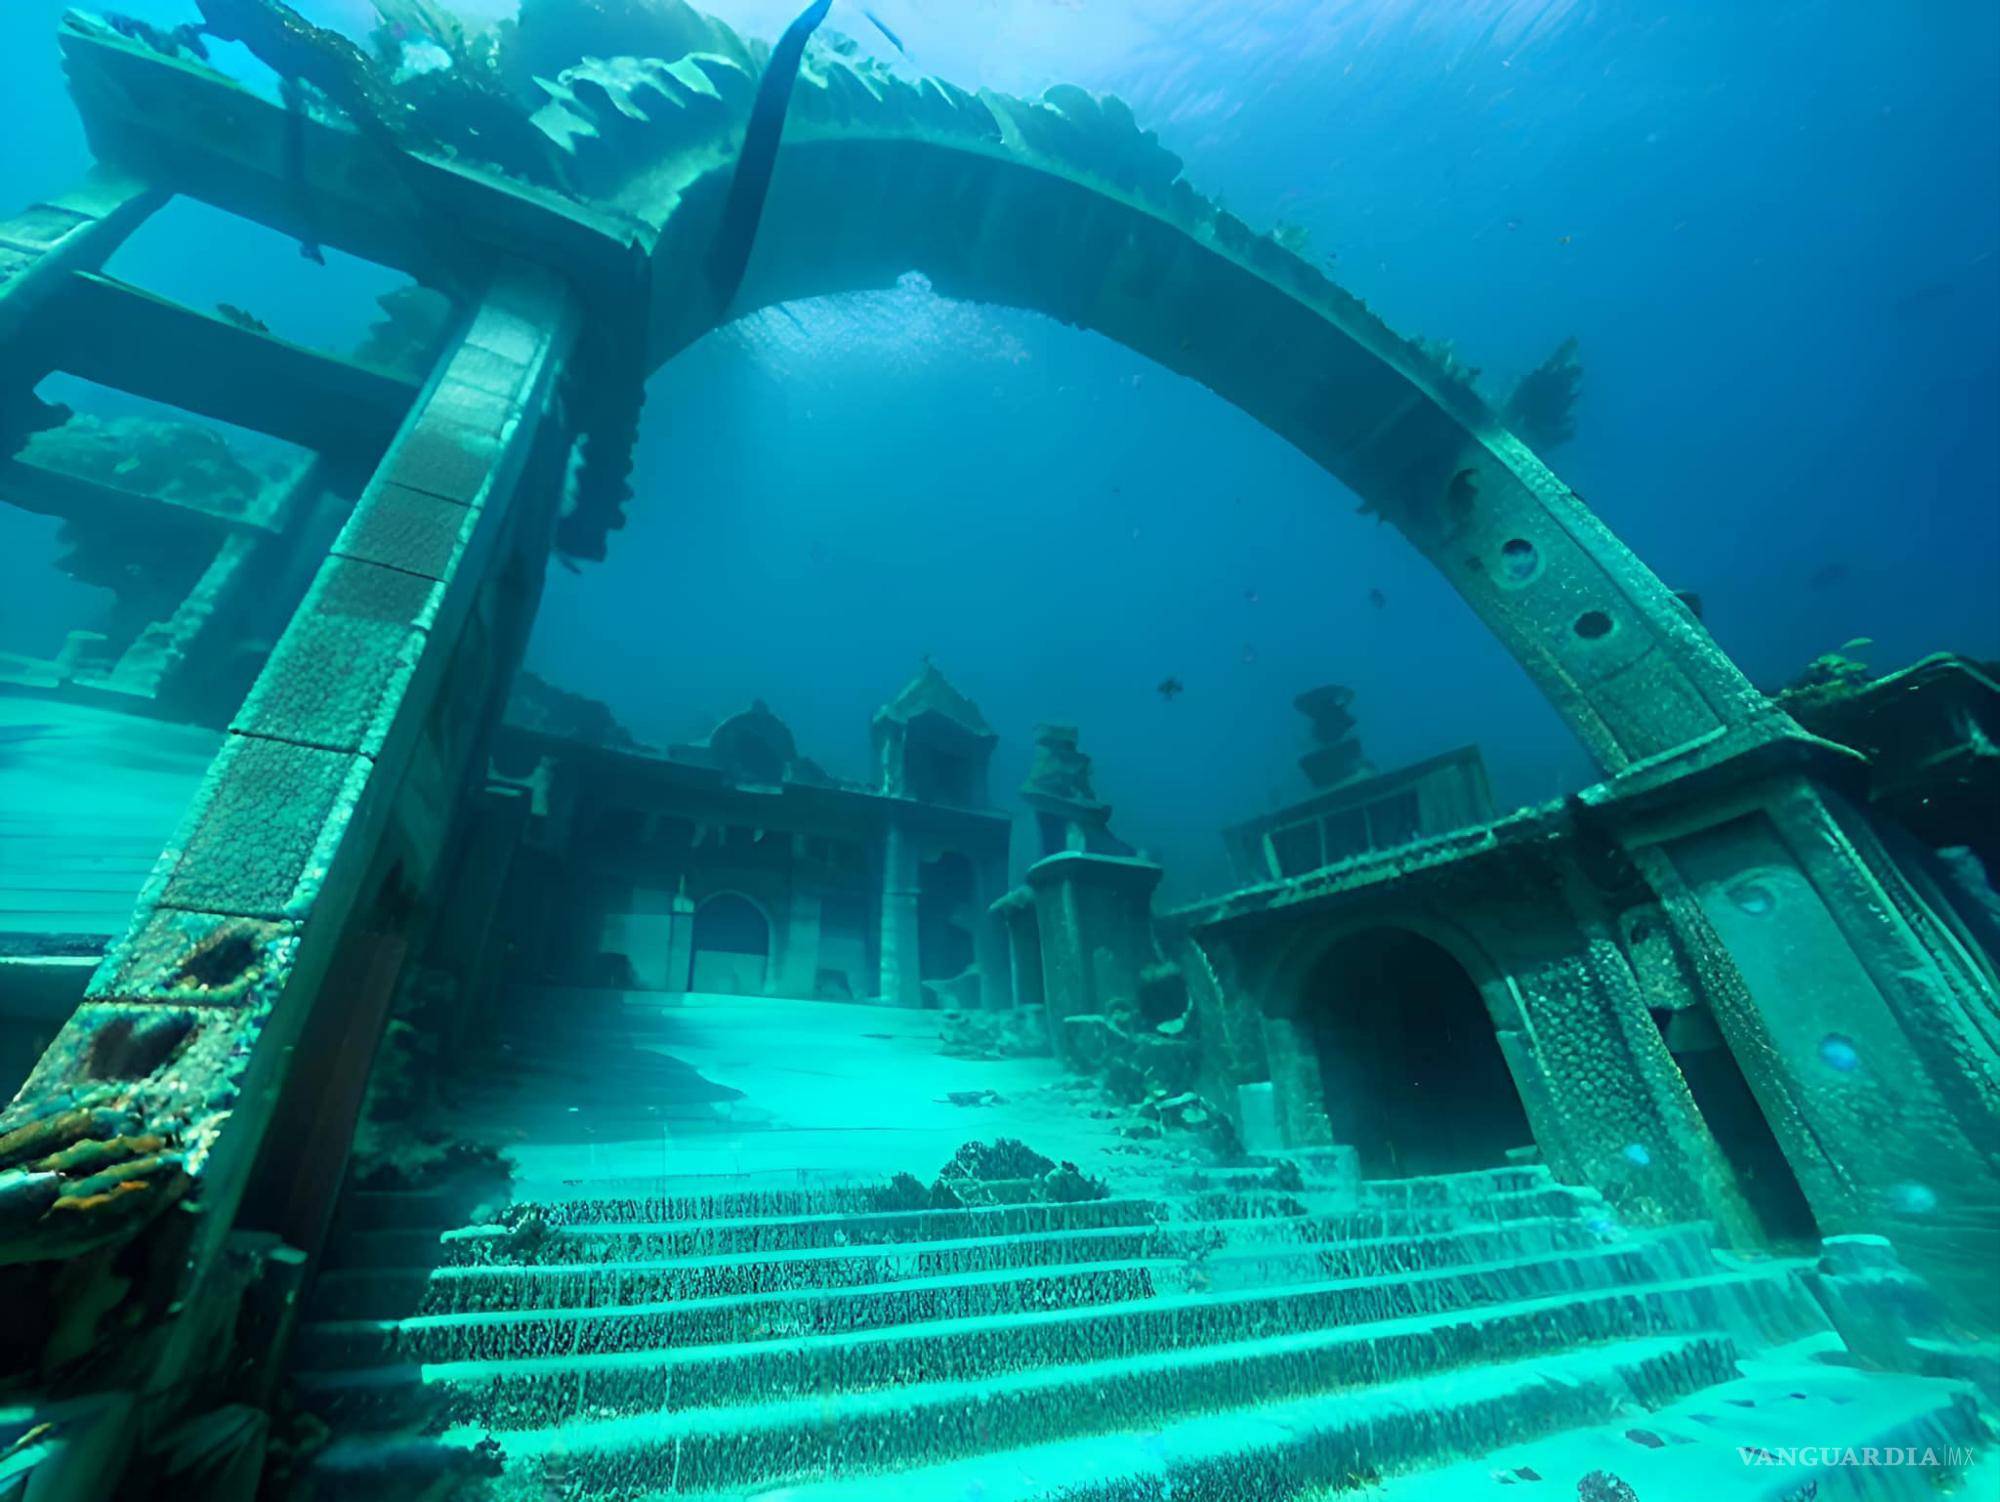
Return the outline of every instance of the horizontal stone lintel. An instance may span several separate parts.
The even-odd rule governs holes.
[[[112,1003],[168,1008],[239,1008],[254,1001],[262,986],[287,972],[297,947],[300,925],[297,921],[258,919],[199,910],[157,906],[141,910],[113,959],[94,976],[86,992],[85,1005]]]

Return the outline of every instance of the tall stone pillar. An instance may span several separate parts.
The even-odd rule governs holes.
[[[1034,894],[1028,887],[1022,886],[1012,889],[992,904],[990,910],[995,920],[1004,926],[1011,956],[1012,980],[1011,1000],[1014,1007],[1046,1007],[1042,970],[1043,958]]]
[[[879,998],[884,1004],[916,1008],[922,1006],[918,912],[919,874],[917,849],[899,820],[892,820],[886,835],[883,852],[879,957]]]
[[[1703,817],[1630,829],[1626,835],[1703,976],[1715,1019],[1796,1174],[1823,1234],[1869,1233],[1889,1235],[1907,1262],[1963,1307],[1988,1320],[2000,1315],[2000,1294],[1991,1275],[2000,1229],[2000,1079],[1992,1028],[1997,1009],[1990,983],[1949,935],[1876,838],[1866,819],[1842,795],[1810,776],[1782,773],[1738,791],[1727,818]]]
[[[1068,1064],[1061,1020],[1067,1016],[1137,1009],[1142,971],[1155,958],[1151,926],[1151,897],[1162,876],[1159,865],[1133,857],[1066,851],[1046,857],[1029,868],[1025,879],[1033,895],[1041,946],[1041,969],[1051,1037],[1058,1058]]]
[[[794,888],[788,904],[782,948],[775,958],[776,972],[771,989],[775,994],[793,998],[810,998],[816,994],[819,963],[821,920],[821,898],[818,890]]]
[[[996,857],[981,862],[972,919],[975,961],[979,975],[981,1008],[990,1011],[1005,1010],[1016,1004],[1011,976],[1014,949],[1000,916],[992,907],[1007,892],[1007,864],[1004,850]]]
[[[693,960],[695,903],[687,896],[684,878],[671,901],[666,990],[670,992],[685,993],[689,987]]]

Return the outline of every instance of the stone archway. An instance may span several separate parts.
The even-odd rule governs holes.
[[[1508,1148],[1532,1146],[1534,1134],[1478,985],[1462,963],[1436,940],[1400,926],[1375,926],[1349,933],[1324,948],[1300,981],[1294,1017],[1316,1055],[1333,1139],[1356,1147],[1364,1174],[1382,1176],[1452,1172],[1500,1165]]]
[[[858,59],[817,55],[800,75],[747,272],[730,306],[717,307],[699,268],[715,236],[761,57],[714,26],[678,61],[590,60],[563,71],[556,103],[536,121],[563,144],[593,196],[654,229],[651,324],[645,363],[655,368],[720,324],[776,302],[884,287],[914,269],[946,296],[1026,308],[1102,334],[1217,393],[1320,464],[1431,560],[1516,657],[1607,773],[1733,729],[1772,733],[1785,725],[1686,609],[1503,424],[1448,355],[1399,335],[1306,260],[1240,221],[1181,180],[1181,163],[1118,102],[1063,86],[1034,101],[903,80]],[[622,486],[611,486],[566,522],[565,545],[592,557],[621,520]]]

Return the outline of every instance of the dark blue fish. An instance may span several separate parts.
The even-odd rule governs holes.
[[[1164,679],[1156,686],[1156,690],[1166,701],[1171,702],[1175,697],[1184,692],[1184,685],[1177,676],[1171,675]]]
[[[710,282],[720,307],[728,307],[739,290],[764,207],[790,97],[807,42],[829,11],[832,0],[814,0],[786,29],[771,53],[756,94],[708,266]]]

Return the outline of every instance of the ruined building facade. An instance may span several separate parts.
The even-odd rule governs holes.
[[[1010,818],[987,797],[988,760],[999,737],[936,668],[928,665],[871,723],[877,779],[870,785],[833,778],[799,753],[789,728],[761,702],[719,724],[704,743],[656,751],[598,745],[510,724],[501,727],[493,752],[501,782],[521,786],[532,809],[508,901],[515,973],[569,985],[612,985],[646,990],[873,1000],[904,1006],[1000,1006],[1009,986],[1006,951],[986,910],[1007,885]]]

